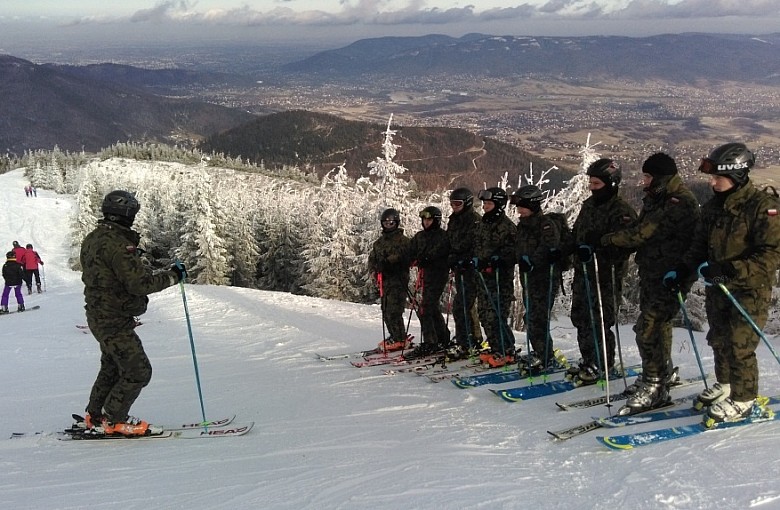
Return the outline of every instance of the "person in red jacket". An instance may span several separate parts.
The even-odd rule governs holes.
[[[28,294],[31,294],[32,290],[32,280],[34,275],[38,294],[42,292],[39,265],[43,265],[44,263],[37,252],[33,249],[33,245],[28,243],[26,246],[25,253],[22,260],[20,260],[25,270],[25,279],[28,289]]]

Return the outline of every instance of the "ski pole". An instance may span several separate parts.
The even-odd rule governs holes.
[[[595,349],[595,354],[597,359],[597,363],[600,367],[600,356],[598,346],[598,335],[596,329],[596,324],[593,309],[593,302],[592,291],[590,285],[589,275],[586,262],[581,262],[585,288],[591,327],[591,332],[593,337]]]
[[[779,364],[780,362],[780,356],[768,340],[763,332],[756,324],[752,318],[736,299],[723,283],[718,283],[719,287],[757,334],[767,346]]]
[[[605,404],[607,408],[611,407],[610,397],[609,380],[610,376],[607,358],[608,358],[607,351],[606,329],[604,320],[603,303],[599,278],[598,258],[595,252],[593,255],[594,271],[594,275],[598,301],[599,321],[601,328],[602,351],[603,357],[603,370],[605,385],[606,396],[607,400]]]
[[[496,301],[496,312],[498,323],[500,338],[502,349],[502,354],[506,359],[506,350],[507,352],[505,335],[503,330],[504,322],[501,312],[500,291],[500,286],[499,269],[497,266],[495,269],[496,293],[495,297]]]
[[[183,303],[188,331],[194,368],[194,370],[199,399],[203,422],[205,424],[206,420],[205,410],[200,379],[197,359],[189,312],[184,285],[184,277],[186,276],[186,272],[183,266],[179,260],[175,260],[176,267],[183,273],[180,281],[179,282]]]
[[[448,279],[447,290],[448,288],[447,295],[447,300],[446,298],[447,308],[446,306],[447,313],[445,325],[449,330],[449,323],[450,315],[452,308],[452,304],[453,282],[454,278],[452,273],[450,273]]]
[[[549,277],[547,308],[546,335],[545,350],[545,362],[544,366],[545,374],[543,379],[546,381],[548,377],[547,370],[548,372],[548,361],[550,357],[551,351],[552,340],[550,328],[552,307],[553,307],[553,295],[555,271],[555,263],[550,264]]]
[[[677,292],[677,297],[686,327],[688,330],[689,334],[696,358],[704,384],[705,390],[709,388],[701,359],[693,333],[692,325],[685,305],[682,293],[679,289]]]
[[[623,370],[624,364],[622,352],[619,323],[619,302],[616,281],[616,277],[615,264],[610,264],[613,299],[613,303],[615,316],[616,339],[618,355],[620,365],[625,389],[628,388],[625,370]]]
[[[492,295],[481,272],[477,269],[477,274],[480,281],[484,289],[489,302],[498,320],[499,331],[499,335],[503,346],[504,340],[503,341],[504,333],[504,327],[509,327],[504,324],[502,328],[502,322],[500,319],[500,312]],[[504,365],[504,369],[508,369],[508,365]],[[477,265],[475,260],[475,267]]]

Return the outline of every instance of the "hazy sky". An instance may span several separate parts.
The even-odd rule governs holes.
[[[639,36],[690,31],[759,34],[780,31],[780,0],[482,0],[472,2],[457,0],[219,0],[127,0],[116,2],[104,0],[0,0],[0,48],[41,38],[67,41],[72,44],[81,39],[93,41],[108,37],[114,44],[126,39],[163,41],[166,37],[179,41],[190,39],[302,40],[311,38],[347,41],[366,37],[439,33],[457,36],[472,32],[500,35],[620,35]]]

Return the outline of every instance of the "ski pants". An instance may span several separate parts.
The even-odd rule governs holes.
[[[660,284],[661,277],[644,279],[640,282],[640,313],[635,325],[636,341],[640,356],[642,360],[643,377],[662,378],[671,375],[673,365],[671,353],[672,349],[672,321],[679,312],[679,303],[676,294],[672,293]]]
[[[515,338],[507,322],[510,313],[512,301],[514,300],[513,281],[513,274],[509,269],[501,272],[497,282],[495,272],[482,272],[476,278],[483,278],[480,282],[480,292],[478,296],[478,309],[480,321],[491,349],[494,353],[515,352]],[[497,308],[499,315],[495,314]]]
[[[530,344],[533,350],[543,362],[552,360],[553,343],[549,333],[549,321],[551,310],[551,305],[554,300],[560,286],[560,273],[553,273],[552,282],[552,299],[550,299],[550,281],[549,272],[542,269],[538,272],[532,271],[528,276],[528,289],[523,288],[523,298],[526,311],[526,330]]]
[[[394,341],[404,341],[407,334],[403,319],[407,296],[408,289],[406,285],[399,282],[391,282],[385,279],[384,286],[384,295],[381,299],[383,318],[390,338]]]
[[[705,307],[710,328],[706,339],[713,350],[717,382],[731,384],[731,398],[736,401],[746,401],[756,398],[758,391],[758,365],[755,351],[761,339],[742,315],[719,287],[710,286],[706,288]],[[771,297],[771,290],[767,287],[762,289],[733,291],[732,295],[752,319],[761,330],[766,324]]]
[[[151,380],[152,368],[141,342],[134,330],[136,323],[134,317],[119,319],[95,319],[88,316],[87,321],[93,335],[100,345],[101,356],[99,372],[92,388],[88,405],[86,410],[92,415],[102,414],[112,421],[121,422],[127,419],[130,409],[142,390]]]
[[[0,305],[4,307],[8,307],[10,292],[12,286],[5,285],[2,295],[2,299],[0,301]],[[23,305],[24,301],[23,296],[21,290],[22,284],[14,286],[13,285],[16,300],[18,304]]]
[[[475,325],[478,331],[479,325],[478,316],[476,322],[472,312],[476,299],[477,284],[476,279],[477,278],[473,271],[461,272],[456,274],[454,283],[455,289],[452,312],[455,324],[455,333],[457,345],[467,349],[477,346],[473,344],[477,338],[474,333]],[[471,335],[471,344],[470,346],[469,336]]]
[[[418,311],[418,315],[421,325],[421,330],[423,342],[433,346],[445,348],[449,345],[450,333],[448,329],[443,315],[440,308],[441,297],[447,285],[449,278],[448,272],[444,277],[429,278],[427,271],[423,277],[423,284],[422,299],[419,305]]]
[[[577,338],[580,351],[584,364],[599,365],[600,370],[604,366],[602,339],[602,325],[606,339],[607,355],[607,368],[614,366],[616,345],[615,335],[610,328],[616,324],[616,319],[613,296],[615,291],[620,298],[622,290],[622,274],[616,275],[617,288],[613,290],[610,272],[599,273],[599,285],[601,293],[601,300],[599,304],[593,265],[589,263],[588,272],[589,294],[581,264],[576,265],[572,288],[571,320],[577,331]],[[599,316],[603,316],[603,325],[599,321]],[[595,323],[591,323],[591,314]],[[596,338],[593,337],[595,329]]]

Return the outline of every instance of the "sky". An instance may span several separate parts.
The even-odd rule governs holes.
[[[174,41],[331,41],[343,43],[362,38],[386,35],[420,35],[436,33],[458,36],[473,32],[501,35],[575,36],[584,35],[616,35],[639,36],[690,31],[762,34],[777,31],[780,24],[780,3],[775,0],[520,0],[482,0],[478,2],[458,0],[186,0],[109,2],[93,0],[26,0],[4,2],[0,14],[0,49],[22,41],[28,44],[50,41],[92,44],[97,40],[107,40],[111,43]]]
[[[520,509],[617,509],[780,508],[779,462],[780,422],[707,432],[691,439],[673,441],[630,451],[610,451],[596,441],[597,431],[558,443],[546,434],[615,412],[603,406],[561,412],[553,403],[600,395],[599,387],[580,388],[566,394],[515,403],[503,402],[484,387],[464,390],[412,374],[384,375],[382,367],[354,368],[345,360],[321,363],[314,353],[332,354],[374,347],[382,335],[380,306],[354,304],[258,290],[185,284],[185,292],[192,328],[189,335],[179,286],[152,295],[138,331],[153,367],[153,376],[130,412],[156,424],[197,422],[202,418],[192,352],[196,357],[206,417],[215,419],[236,414],[236,423],[254,422],[254,427],[245,437],[198,440],[161,439],[121,442],[61,442],[49,436],[8,440],[13,432],[53,432],[71,425],[70,414],[83,412],[98,367],[99,349],[91,335],[75,327],[85,323],[80,275],[67,267],[73,197],[39,189],[37,198],[25,197],[23,170],[0,174],[0,244],[32,243],[43,259],[45,293],[24,296],[28,307],[38,305],[41,309],[0,317],[0,385],[0,498],[4,508],[26,510],[134,510],[165,509],[207,510]],[[758,350],[761,394],[780,394],[780,365],[762,344]],[[686,329],[674,329],[674,359],[684,378],[699,374]],[[552,325],[556,343],[570,359],[579,356],[571,325],[563,316]],[[624,360],[629,364],[639,361],[630,323],[620,326]],[[712,355],[701,332],[694,333],[706,370],[712,371]],[[675,398],[702,390],[702,385],[672,390]],[[114,161],[117,171],[133,171],[124,160]],[[645,423],[630,428],[649,431],[659,426]],[[416,318],[409,332],[420,336]],[[693,423],[699,418],[686,418],[673,423]],[[526,340],[515,332],[519,345]]]

